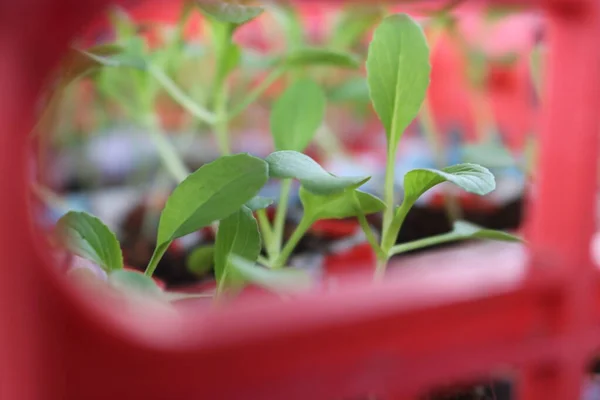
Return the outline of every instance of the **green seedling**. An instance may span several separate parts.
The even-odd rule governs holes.
[[[394,169],[397,149],[404,131],[417,115],[424,100],[430,76],[429,49],[421,27],[406,14],[387,16],[377,27],[370,45],[366,62],[367,80],[371,101],[386,131],[387,145],[386,181],[383,200],[360,190],[361,186],[369,180],[369,176],[339,177],[326,171],[314,160],[303,153],[313,138],[324,117],[325,102],[322,88],[308,80],[294,81],[271,107],[270,123],[275,151],[264,159],[245,154],[225,155],[191,173],[176,187],[168,199],[160,216],[155,251],[144,274],[124,274],[122,256],[114,235],[97,219],[84,213],[70,213],[61,219],[58,225],[67,246],[72,251],[97,263],[109,274],[109,281],[118,280],[120,287],[135,287],[143,291],[157,293],[155,289],[149,290],[152,274],[170,244],[176,239],[215,223],[219,224],[214,247],[196,256],[199,264],[206,264],[207,254],[211,254],[218,286],[217,294],[235,293],[249,283],[260,285],[271,290],[292,291],[310,286],[310,277],[301,269],[287,267],[289,258],[299,241],[316,221],[323,219],[357,218],[377,256],[376,277],[382,276],[391,257],[396,254],[445,242],[472,239],[488,239],[518,241],[517,237],[501,232],[484,229],[459,221],[450,233],[396,246],[396,239],[406,216],[419,197],[431,188],[446,182],[478,195],[489,194],[495,187],[494,177],[486,168],[476,164],[461,164],[439,169],[415,169],[404,175],[403,201],[396,205]],[[293,180],[299,184],[303,215],[291,236],[284,243],[283,224]],[[264,210],[272,201],[257,196],[270,179],[281,180],[281,195],[273,225],[265,216]],[[367,223],[366,215],[383,212],[383,227],[378,238]],[[260,257],[261,248],[266,248],[267,257]],[[210,15],[217,16],[217,11],[211,10]]]

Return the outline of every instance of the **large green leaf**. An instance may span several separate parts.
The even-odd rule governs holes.
[[[303,152],[312,140],[323,120],[325,114],[326,98],[324,93],[320,86],[310,79],[299,79],[286,89],[284,93],[279,97],[273,106],[270,118],[270,126],[276,150],[291,150]]]
[[[263,8],[255,6],[240,4],[239,0],[196,0],[196,3],[201,10],[205,13],[218,21],[239,25],[243,24],[257,17],[263,12]]]
[[[57,223],[57,231],[61,240],[69,250],[78,255],[94,262],[108,272],[123,268],[123,259],[120,246],[113,232],[96,217],[84,212],[79,212],[71,211],[64,215]]]
[[[415,169],[408,172],[404,178],[404,199],[410,204],[414,203],[423,193],[435,186],[446,181],[453,183],[466,191],[480,195],[484,195],[489,193],[495,189],[495,180],[493,174],[486,168],[476,164],[458,164],[441,170],[429,169]]]
[[[357,69],[360,65],[358,58],[350,53],[321,48],[309,47],[305,47],[294,50],[283,56],[275,59],[275,65],[284,68],[300,68],[310,66],[332,66],[342,68]]]
[[[412,18],[405,14],[397,14],[385,18],[375,31],[369,50],[366,64],[368,84],[373,105],[386,131],[389,152],[394,154],[400,139],[405,129],[416,116],[425,97],[430,78],[429,49],[421,27]]]
[[[271,177],[276,178],[287,179],[291,178],[299,180],[305,189],[315,194],[324,195],[332,194],[341,192],[347,188],[357,185],[363,184],[371,177],[338,177],[326,171],[316,162],[311,158],[301,153],[294,151],[278,151],[269,155],[265,160],[269,165],[269,173]]]
[[[307,271],[296,268],[269,269],[258,266],[253,262],[238,256],[232,255],[229,260],[231,267],[242,279],[275,292],[286,292],[303,291],[309,289],[313,283],[311,278]]]
[[[151,272],[170,244],[172,240],[191,233],[216,221],[224,219],[238,210],[247,202],[253,198],[268,180],[268,165],[264,160],[245,154],[239,154],[231,156],[224,156],[211,163],[206,164],[190,175],[182,182],[176,188],[168,199],[160,217],[157,239],[157,247],[148,268]]]
[[[365,215],[383,211],[386,205],[378,198],[370,194],[351,188],[341,193],[330,195],[316,195],[301,187],[300,192],[300,197],[303,207],[305,215],[309,218],[314,221],[321,219],[342,219],[356,216],[360,212]],[[360,205],[360,211],[355,206],[354,194]]]
[[[215,276],[221,287],[221,281],[225,279],[225,285],[235,285],[241,281],[234,271],[231,271],[229,267],[229,256],[233,254],[249,260],[253,262],[257,259],[261,249],[261,241],[257,223],[248,207],[242,207],[242,208],[220,222],[216,238],[214,258],[215,266]]]

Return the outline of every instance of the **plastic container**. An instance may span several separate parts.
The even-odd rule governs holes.
[[[31,229],[28,187],[28,139],[36,98],[50,70],[65,52],[70,39],[97,16],[108,3],[102,0],[33,0],[0,3],[0,211],[0,251],[2,255],[0,289],[0,398],[14,400],[54,399],[242,399],[336,399],[373,393],[389,399],[412,399],[426,390],[443,383],[481,377],[507,365],[516,369],[520,399],[573,400],[581,395],[584,368],[600,345],[599,273],[591,261],[590,246],[595,220],[600,96],[600,4],[595,0],[533,0],[526,2],[544,9],[549,29],[550,58],[541,128],[538,183],[528,210],[529,251],[526,264],[512,264],[500,258],[484,260],[490,268],[473,269],[469,262],[440,271],[438,267],[401,270],[375,285],[366,277],[332,291],[304,295],[291,301],[251,299],[223,309],[205,308],[175,312],[156,308],[127,309],[103,298],[83,295],[52,271],[42,239]]]

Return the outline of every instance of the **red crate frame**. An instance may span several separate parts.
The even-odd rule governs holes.
[[[29,226],[27,141],[36,97],[50,69],[62,55],[70,38],[106,5],[104,0],[24,0],[0,2],[0,188],[0,248],[2,256],[0,287],[0,398],[15,400],[40,399],[185,399],[189,398],[332,399],[371,391],[399,399],[410,399],[429,388],[450,381],[482,377],[502,365],[519,369],[519,399],[568,400],[579,398],[584,368],[600,345],[600,280],[589,251],[595,225],[600,97],[600,3],[596,0],[529,0],[547,14],[551,47],[541,137],[541,149],[535,198],[528,210],[529,257],[525,270],[487,260],[488,267],[473,273],[467,266],[447,271],[398,272],[379,285],[351,285],[329,293],[309,294],[293,302],[255,301],[218,311],[206,310],[188,320],[158,311],[133,317],[76,292],[53,273],[43,254],[43,245]]]

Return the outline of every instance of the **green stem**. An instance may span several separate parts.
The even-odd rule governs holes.
[[[289,200],[289,195],[291,190],[292,180],[290,179],[285,179],[281,181],[279,202],[278,203],[274,223],[274,237],[273,250],[276,252],[273,254],[278,254],[280,250],[282,245],[284,229],[285,225],[285,218],[287,213],[287,209]]]
[[[214,125],[214,130],[219,150],[221,155],[227,155],[231,154],[229,139],[227,115],[227,87],[225,82],[223,81],[216,90],[214,101],[214,112],[216,116],[216,121]]]
[[[170,142],[160,130],[158,122],[153,114],[145,114],[141,119],[143,124],[148,130],[149,136],[154,145],[165,168],[175,180],[179,183],[185,179],[190,174],[180,157],[172,143]]]
[[[464,239],[464,236],[459,236],[452,232],[446,233],[410,242],[397,245],[392,247],[389,252],[390,256],[426,247],[428,247],[448,242]]]
[[[177,86],[175,82],[170,79],[162,70],[155,66],[149,64],[148,71],[150,74],[163,88],[176,102],[198,119],[210,125],[214,125],[216,121],[216,118],[214,114],[200,106]]]
[[[395,207],[394,200],[395,168],[395,152],[388,150],[385,175],[384,192],[384,201],[386,205],[386,210],[384,211],[382,232],[384,233],[383,238],[388,230],[391,223],[394,217],[394,211]]]
[[[377,241],[377,239],[374,234],[364,214],[359,212],[358,217],[359,223],[366,237],[368,242],[377,255],[378,259],[381,258],[385,258],[385,254],[382,250]]]
[[[299,242],[306,232],[311,226],[313,222],[312,218],[308,218],[305,214],[296,228],[289,239],[281,252],[276,259],[271,268],[282,268],[286,263],[289,257]]]
[[[284,72],[284,69],[278,68],[272,71],[266,78],[249,93],[245,99],[234,108],[231,111],[228,116],[229,119],[233,119],[244,111],[247,107],[258,99]]]
[[[272,252],[274,238],[274,234],[270,223],[267,216],[265,209],[259,209],[256,213],[261,234],[262,240],[263,238],[265,248],[270,258],[276,254]]]
[[[389,256],[390,250],[395,243],[397,239],[400,229],[408,213],[413,204],[414,203],[405,199],[401,205],[397,210],[387,230],[383,232],[382,244],[382,248],[383,252]]]
[[[366,237],[368,242],[376,254],[378,259],[386,259],[386,254],[382,250],[377,241],[377,239],[374,234],[361,207],[355,192],[353,192],[353,199],[358,220],[361,227]]]

